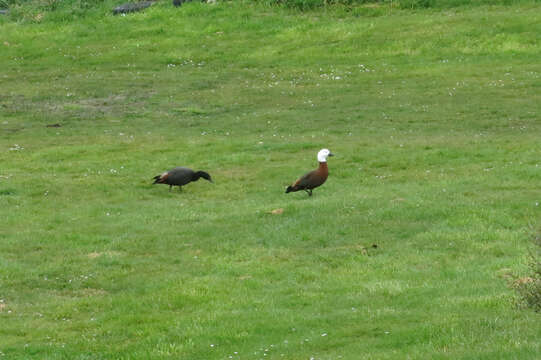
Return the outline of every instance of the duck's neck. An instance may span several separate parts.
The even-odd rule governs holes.
[[[210,175],[204,171],[198,171],[194,173],[192,177],[192,181],[196,181],[200,179],[198,178],[203,178],[211,182],[212,182]]]
[[[320,160],[318,170],[324,174],[327,175],[328,173],[328,168],[327,163],[326,161],[322,162]]]
[[[198,181],[202,176],[202,175],[201,171],[199,171],[195,172],[192,176],[192,181]]]

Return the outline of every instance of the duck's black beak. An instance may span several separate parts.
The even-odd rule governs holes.
[[[330,152],[329,152],[328,156],[334,156],[334,154]]]

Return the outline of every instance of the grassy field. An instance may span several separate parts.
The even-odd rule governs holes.
[[[33,22],[0,18],[0,359],[539,359],[541,352],[541,315],[518,306],[508,278],[527,275],[528,252],[541,215],[541,120],[541,3],[529,2],[507,6],[482,6],[404,11],[386,5],[318,10],[306,13],[245,3],[187,4],[178,9],[165,1],[142,13],[113,17],[104,7],[74,21],[47,11]],[[284,194],[285,186],[317,165],[316,152],[325,146],[332,150],[329,181],[309,198],[305,193]],[[151,183],[152,177],[179,164],[210,172],[216,184],[200,181],[179,192]]]

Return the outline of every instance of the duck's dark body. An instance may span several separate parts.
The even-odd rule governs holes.
[[[179,7],[180,6],[184,3],[192,0],[173,0],[173,4],[175,7]]]
[[[312,193],[312,189],[316,188],[322,185],[327,180],[328,174],[328,167],[326,162],[320,162],[318,169],[309,172],[304,175],[300,178],[293,184],[286,189],[286,193],[299,191],[302,190],[306,191],[311,197]]]
[[[155,176],[153,184],[166,184],[170,186],[169,190],[171,190],[172,186],[179,186],[179,189],[182,189],[182,186],[194,181],[198,180],[202,177],[208,181],[213,182],[209,174],[203,171],[198,171],[196,172],[189,168],[183,167],[177,167],[159,175]]]

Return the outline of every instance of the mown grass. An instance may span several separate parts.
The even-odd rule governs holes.
[[[119,18],[98,13],[70,22],[46,13],[36,24],[0,20],[0,164],[0,352],[8,358],[130,359],[165,358],[200,359],[353,359],[364,358],[535,359],[540,355],[540,315],[515,306],[515,294],[506,281],[507,274],[527,274],[529,241],[539,222],[539,187],[540,19],[539,4],[393,12],[365,18],[362,10],[301,13],[243,3],[187,4],[177,9],[163,2],[142,13]],[[286,185],[316,165],[315,153],[324,146],[338,155],[330,160],[330,180],[312,196],[283,193]],[[151,177],[179,164],[209,171],[216,183],[191,183],[182,193],[150,184]]]

